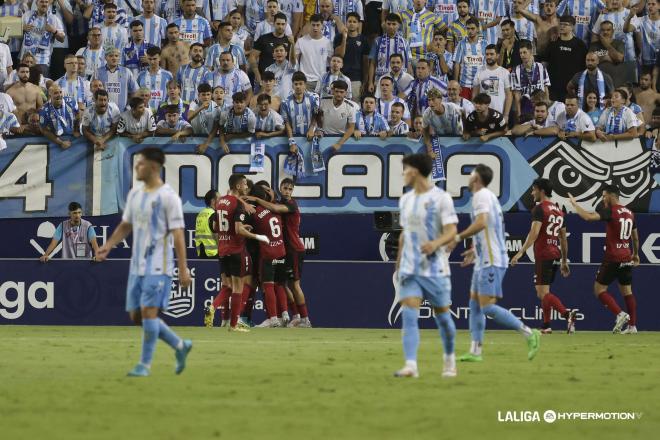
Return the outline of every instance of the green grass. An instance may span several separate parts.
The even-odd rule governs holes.
[[[540,353],[532,363],[526,360],[526,345],[520,336],[511,332],[487,332],[484,363],[460,365],[457,379],[441,379],[441,345],[435,331],[423,331],[419,359],[420,379],[395,379],[390,375],[403,364],[398,330],[265,329],[247,334],[230,334],[224,329],[178,328],[181,335],[195,340],[187,369],[180,377],[173,374],[173,352],[161,342],[158,346],[151,377],[137,379],[124,377],[139,357],[140,330],[128,327],[32,327],[0,326],[0,439],[30,439],[280,439],[535,439],[651,439],[660,431],[659,375],[660,333],[642,333],[632,336],[589,332],[543,336]],[[541,411],[548,409],[560,411],[632,411],[645,413],[640,421],[558,421],[554,423],[498,423],[498,411]],[[460,331],[457,342],[459,355],[468,346],[469,334]]]

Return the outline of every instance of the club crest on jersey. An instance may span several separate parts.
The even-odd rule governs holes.
[[[169,304],[167,309],[163,314],[176,318],[188,315],[194,310],[195,300],[195,277],[194,279],[195,268],[190,269],[192,280],[191,284],[187,289],[183,289],[179,283],[178,273],[176,269],[171,283],[170,290]]]

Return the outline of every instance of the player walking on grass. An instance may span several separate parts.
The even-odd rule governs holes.
[[[244,282],[241,269],[245,258],[250,258],[245,251],[245,238],[254,239],[268,244],[268,238],[262,235],[256,235],[250,232],[243,223],[248,219],[239,197],[247,195],[247,178],[241,174],[232,174],[228,180],[229,188],[229,193],[219,198],[216,204],[216,225],[218,236],[218,253],[222,270],[223,280],[223,290],[231,286],[230,306],[231,310],[229,331],[236,332],[249,332],[248,326],[238,326],[238,320],[242,309]],[[207,327],[212,327],[216,308],[214,304],[205,309],[205,316],[204,320]],[[223,294],[222,290],[214,301],[216,305]]]
[[[636,322],[636,300],[632,291],[632,267],[638,266],[640,262],[639,253],[639,236],[633,213],[627,208],[619,203],[620,189],[615,185],[606,185],[603,191],[603,207],[595,212],[589,212],[579,206],[575,198],[569,194],[571,204],[581,218],[587,221],[607,221],[606,234],[605,255],[597,274],[594,286],[594,293],[601,303],[617,317],[612,333],[620,333],[633,334],[637,333]],[[607,289],[614,280],[618,281],[619,290],[622,294],[626,305],[627,313],[622,310]],[[622,332],[623,327],[627,324],[627,328]]]
[[[424,299],[429,301],[435,312],[434,318],[439,329],[444,349],[442,377],[453,377],[457,376],[454,348],[456,328],[449,311],[451,303],[451,284],[448,254],[443,247],[452,242],[457,230],[458,220],[450,194],[436,187],[428,178],[432,169],[432,159],[427,154],[413,154],[403,158],[403,173],[405,185],[411,189],[400,198],[399,205],[401,223],[403,230],[399,238],[399,247],[396,266],[398,277],[402,322],[402,336],[405,366],[393,374],[397,377],[418,377],[417,354],[419,343],[419,331],[418,322],[420,305]]]
[[[534,279],[537,296],[541,300],[543,313],[543,327],[540,333],[547,334],[553,333],[550,325],[551,311],[553,307],[567,322],[567,333],[574,333],[576,310],[568,311],[559,298],[550,292],[550,285],[554,280],[561,256],[561,264],[560,269],[563,276],[567,277],[570,273],[567,259],[568,247],[564,214],[559,207],[550,200],[553,188],[551,180],[539,178],[532,183],[532,195],[536,205],[532,211],[532,223],[530,231],[521,249],[511,260],[511,266],[515,266],[528,249],[533,245],[534,249],[535,270]]]
[[[143,328],[142,350],[140,362],[129,372],[127,376],[148,376],[158,337],[175,349],[176,366],[175,371],[178,375],[184,370],[187,356],[192,348],[192,340],[183,340],[172,331],[158,316],[159,310],[167,310],[170,294],[174,265],[172,244],[177,256],[179,281],[182,288],[187,288],[192,282],[187,266],[184,233],[185,227],[181,200],[174,190],[160,179],[161,169],[166,159],[161,149],[149,147],[142,150],[135,157],[135,174],[140,183],[129,192],[122,220],[104,246],[98,250],[96,257],[99,262],[105,260],[112,249],[133,231],[133,247],[129,273],[126,300],[126,308],[133,322]]]
[[[479,163],[471,173],[469,181],[469,189],[472,194],[472,223],[463,231],[455,236],[455,241],[451,248],[463,240],[475,235],[475,246],[461,254],[465,257],[463,265],[475,263],[470,290],[469,313],[469,324],[472,342],[469,353],[460,357],[459,361],[481,361],[483,337],[487,316],[500,325],[518,331],[528,342],[528,359],[532,360],[538,352],[540,343],[540,332],[525,325],[509,311],[496,304],[497,299],[503,297],[502,284],[508,264],[508,258],[505,243],[505,233],[502,209],[495,194],[487,188],[493,177],[493,170],[485,165]]]

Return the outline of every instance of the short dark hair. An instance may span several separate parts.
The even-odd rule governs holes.
[[[175,104],[169,104],[165,106],[165,114],[179,114],[180,112],[179,106]]]
[[[506,26],[510,26],[515,28],[515,24],[510,18],[506,18],[500,22],[500,27]]]
[[[495,50],[497,53],[497,45],[493,44],[488,44],[490,45],[487,45],[485,49],[486,51],[489,50]]]
[[[622,99],[627,100],[629,96],[628,92],[624,89],[619,87],[620,88],[615,89],[612,93],[619,93],[622,98]]]
[[[232,24],[230,22],[226,21],[221,21],[219,25],[219,28],[223,28],[228,26],[232,26]],[[231,15],[233,14],[228,14]]]
[[[210,84],[206,83],[201,83],[197,88],[197,92],[200,93],[212,92],[212,88]]]
[[[166,31],[172,28],[176,28],[178,31],[179,27],[176,23],[171,23],[167,25],[166,30]]]
[[[399,108],[403,111],[401,112],[405,112],[405,107],[403,103],[399,102],[394,102],[391,106],[391,108]]]
[[[283,12],[279,12],[274,15],[273,22],[279,19],[281,19],[287,22],[287,16]],[[271,0],[276,2],[278,1],[276,0]]]
[[[461,3],[465,3],[469,5],[469,0],[457,0],[456,2],[456,6],[457,5]]]
[[[139,20],[134,20],[129,24],[130,29],[133,29],[135,27],[140,26],[144,27],[143,23]]]
[[[264,180],[259,180],[261,181],[258,181],[254,184],[256,185],[268,188],[270,188],[270,183],[268,181]]]
[[[113,3],[105,3],[103,7],[103,9],[104,11],[108,9],[113,9],[117,10],[118,9],[116,5]]]
[[[74,202],[70,202],[68,206],[68,211],[70,212],[75,211],[79,209],[82,209],[82,207],[80,204],[80,203],[73,201]]]
[[[375,94],[371,93],[368,92],[364,94],[363,95],[361,98],[361,104],[364,104],[365,100],[369,98],[374,99],[375,102],[376,100]]]
[[[573,92],[568,92],[565,97],[564,101],[568,100],[569,99],[578,99],[577,95]]]
[[[95,101],[100,96],[104,96],[109,97],[108,92],[104,89],[99,89],[94,92],[94,97]]]
[[[165,162],[165,157],[164,153],[160,148],[152,147],[147,147],[136,153],[143,156],[147,160],[159,164],[159,166],[163,166]]]
[[[228,182],[229,188],[233,190],[240,181],[244,179],[247,179],[245,175],[241,174],[233,174],[229,177]]]
[[[204,50],[204,46],[200,43],[196,42],[190,45],[189,50],[190,51],[195,47],[201,47],[203,51]]]
[[[553,186],[552,182],[548,179],[544,178],[538,178],[533,181],[532,186],[535,187],[540,190],[543,191],[547,198],[552,196]]]
[[[548,108],[549,107],[547,102],[544,100],[536,102],[532,105],[534,105],[534,108],[539,107],[544,107]]]
[[[533,49],[533,45],[531,41],[526,39],[521,39],[519,42],[519,49],[523,49],[524,48],[530,51],[534,50]]]
[[[212,200],[216,195],[218,190],[212,189],[205,194],[204,198],[205,204],[207,207],[211,207],[211,204]]]
[[[245,102],[246,100],[246,94],[243,92],[240,91],[235,93],[232,96],[232,101],[237,102]]]
[[[620,195],[620,190],[618,186],[614,184],[608,184],[603,187],[603,191],[604,191],[619,198]]]
[[[487,187],[491,182],[493,178],[493,170],[485,164],[479,164],[474,168],[474,172],[480,177],[482,184]]]
[[[360,15],[356,12],[348,12],[350,13],[346,14],[346,22],[350,16],[351,17],[356,18],[358,22],[360,22],[362,21]]]
[[[251,189],[250,191],[250,195],[262,200],[266,200],[267,198],[267,194],[263,186],[254,184]]]
[[[288,177],[286,178],[284,178],[280,183],[280,188],[282,185],[289,184],[295,186],[295,183],[293,179]]]
[[[433,161],[429,155],[424,153],[416,153],[405,156],[402,160],[402,165],[407,166],[417,169],[422,176],[428,177],[432,171]]]
[[[271,101],[271,97],[267,94],[265,93],[261,93],[257,98],[257,103],[263,103],[264,101],[269,103],[270,105]]]
[[[385,21],[396,22],[400,24],[402,23],[400,16],[398,14],[390,12],[390,14],[389,12],[385,18]]]
[[[320,22],[322,23],[324,21],[322,15],[320,14],[312,14],[310,18],[310,23],[316,22]]]
[[[336,80],[332,82],[331,87],[334,88],[345,91],[348,90],[348,84],[343,80]]]
[[[148,48],[146,52],[147,56],[161,55],[161,50],[159,47],[155,46],[152,46]]]
[[[472,101],[476,104],[485,104],[489,105],[491,102],[491,96],[486,93],[478,93]]]
[[[402,62],[404,59],[402,54],[398,53],[394,53],[390,55],[389,59],[392,60],[393,58],[397,58],[397,57],[401,59]]]
[[[559,22],[570,23],[571,25],[575,25],[576,23],[576,21],[574,17],[570,15],[566,14],[559,18]]]
[[[307,80],[306,76],[303,72],[299,71],[296,71],[292,76],[292,83],[294,83],[300,81],[307,82]]]
[[[466,26],[472,24],[476,26],[478,29],[480,26],[480,24],[478,20],[474,17],[470,17],[466,22]],[[458,1],[457,4],[461,2],[461,0]],[[466,2],[468,1],[466,0],[465,0]]]
[[[274,72],[270,71],[265,71],[261,76],[262,81],[276,80],[275,76]]]

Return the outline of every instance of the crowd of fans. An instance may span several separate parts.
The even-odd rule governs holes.
[[[103,149],[113,136],[125,136],[137,143],[154,134],[180,139],[193,135],[207,137],[197,148],[203,153],[215,138],[228,153],[231,138],[287,136],[295,151],[295,137],[336,136],[335,149],[352,137],[400,135],[422,140],[430,147],[432,135],[457,135],[485,140],[504,134],[573,137],[594,141],[630,139],[656,129],[660,111],[656,111],[660,17],[657,0],[539,0],[309,0],[21,0],[19,0],[3,0],[0,16],[22,17],[23,37],[0,42],[0,128],[3,135],[42,135],[66,149],[74,137],[84,136],[95,149]]]

